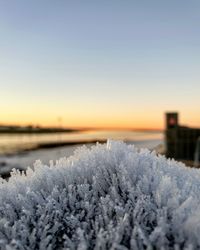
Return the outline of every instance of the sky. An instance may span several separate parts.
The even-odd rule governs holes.
[[[181,123],[200,128],[200,70],[200,0],[170,0],[166,1],[158,0],[143,0],[139,1],[129,0],[98,0],[61,0],[57,1],[49,0],[0,0],[0,124],[7,124],[55,126],[60,123],[66,127],[128,128],[164,128],[164,111],[180,111]]]

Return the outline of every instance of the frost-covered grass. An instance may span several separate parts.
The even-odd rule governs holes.
[[[200,249],[200,170],[186,168],[183,164],[167,159],[163,156],[159,156],[146,150],[140,150],[119,142],[109,142],[105,145],[97,145],[90,150],[86,148],[79,148],[73,156],[67,159],[60,159],[55,163],[51,162],[49,167],[39,162],[35,164],[34,170],[30,169],[23,175],[14,171],[9,181],[1,180],[0,189],[0,249],[114,249],[193,249]]]

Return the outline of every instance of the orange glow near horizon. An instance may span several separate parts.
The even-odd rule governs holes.
[[[111,129],[115,129],[120,130],[125,129],[139,129],[160,130],[164,129],[164,123],[165,125],[164,116],[164,112],[152,113],[150,112],[146,114],[144,113],[122,114],[116,114],[111,115],[107,113],[97,114],[88,113],[86,112],[79,115],[74,113],[74,114],[68,112],[65,116],[64,113],[60,113],[57,117],[55,113],[46,112],[46,114],[38,112],[38,113],[25,112],[23,113],[9,113],[1,114],[0,125],[14,125],[25,126],[29,125],[45,127],[56,127],[61,126],[64,128],[78,128]],[[195,113],[185,113],[185,117],[180,111],[180,118],[184,118],[180,120],[180,124],[185,125],[196,127],[199,127],[200,121],[199,119],[194,119],[196,118]]]
[[[121,115],[115,116],[103,114],[98,116],[92,115],[91,116],[85,115],[85,118],[83,114],[79,116],[77,115],[69,116],[59,115],[61,116],[51,115],[53,116],[47,115],[39,115],[33,114],[16,114],[8,115],[10,114],[1,115],[1,119],[0,124],[3,125],[14,125],[25,126],[29,125],[46,127],[56,127],[60,126],[68,128],[85,128],[108,129],[120,129],[118,130],[125,129],[163,129],[163,123],[162,119],[157,118],[156,122],[148,117],[147,117],[135,116],[135,119],[128,116]]]
[[[28,125],[53,127],[62,125],[62,127],[71,128],[86,128],[109,129],[164,129],[165,123],[164,113],[167,111],[178,111],[180,116],[180,124],[195,127],[200,127],[199,106],[198,91],[196,91],[193,99],[193,103],[187,99],[182,100],[175,97],[169,102],[164,93],[160,92],[161,97],[154,91],[149,97],[147,93],[140,92],[141,97],[128,92],[123,94],[123,96],[119,88],[117,96],[110,96],[110,94],[104,95],[107,92],[98,94],[75,92],[72,97],[66,93],[58,92],[47,93],[43,96],[36,96],[36,94],[10,91],[6,91],[2,90],[2,96],[0,100],[0,105],[1,109],[0,116],[0,124],[11,125],[20,125],[24,126]]]
[[[109,105],[100,102],[100,103],[95,102],[91,104],[86,102],[82,106],[78,101],[74,103],[67,102],[51,103],[48,102],[41,105],[41,101],[36,103],[30,97],[29,101],[25,99],[19,102],[19,99],[13,98],[3,110],[0,117],[0,124],[19,125],[24,126],[28,125],[53,127],[60,126],[68,128],[86,128],[109,129],[162,129],[164,124],[163,119],[163,113],[155,111],[152,116],[151,112],[146,113],[144,106],[142,111],[132,110],[131,105],[129,105],[129,109],[126,108],[127,104],[126,103],[122,104],[120,103]],[[62,107],[73,107],[65,110]],[[4,106],[6,102],[6,98],[4,99]]]

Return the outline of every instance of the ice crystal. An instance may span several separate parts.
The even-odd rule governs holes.
[[[109,141],[106,145],[97,145],[90,150],[86,148],[79,148],[72,157],[63,158],[55,162],[50,162],[49,166],[42,164],[39,160],[35,163],[33,171],[30,167],[24,174],[13,169],[12,175],[8,182],[1,180],[0,185],[0,249],[83,249],[135,249],[200,249],[200,173],[199,169],[189,169],[182,164],[166,158],[148,150],[139,150],[133,146],[118,142]]]

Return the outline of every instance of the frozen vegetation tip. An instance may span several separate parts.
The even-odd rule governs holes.
[[[91,150],[81,146],[70,158],[63,158],[55,162],[50,162],[49,166],[45,165],[38,161],[34,164],[34,169],[29,168],[25,173],[21,174],[14,169],[8,183],[1,178],[0,191],[0,249],[6,250],[15,249],[77,249],[81,250],[90,249],[114,249],[119,250],[136,249],[200,249],[200,170],[186,168],[183,164],[171,160],[145,149],[140,150],[134,147],[120,142],[108,141],[107,144],[94,146]]]

